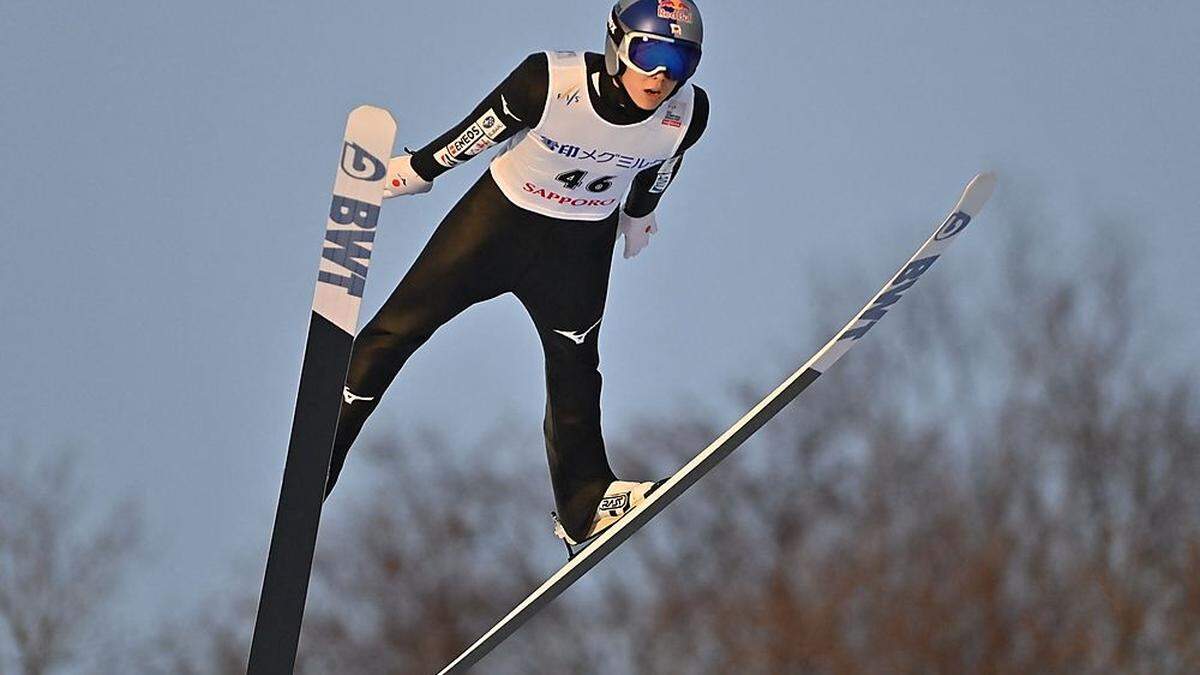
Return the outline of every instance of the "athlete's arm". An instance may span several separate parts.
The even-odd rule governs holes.
[[[697,143],[707,127],[710,109],[708,96],[702,88],[696,86],[692,120],[676,155],[662,164],[642,171],[634,179],[624,206],[624,213],[634,218],[642,218],[651,214],[657,206],[662,196],[680,170],[684,153]]]
[[[546,54],[539,52],[530,55],[514,70],[460,123],[412,155],[411,167],[421,178],[430,181],[457,165],[467,161],[481,152],[510,138],[523,129],[536,127],[542,115],[549,88],[549,66]]]

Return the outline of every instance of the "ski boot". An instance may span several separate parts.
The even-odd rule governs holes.
[[[566,544],[568,560],[572,559],[592,541],[630,511],[637,507],[657,488],[664,483],[666,479],[655,482],[642,482],[616,481],[610,484],[599,504],[587,534],[582,540],[576,541],[568,535],[556,513],[551,514],[555,524],[554,534]]]

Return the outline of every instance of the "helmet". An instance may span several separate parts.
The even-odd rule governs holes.
[[[647,76],[664,70],[670,78],[681,83],[691,77],[700,62],[703,26],[699,9],[692,0],[618,0],[609,15],[605,57],[606,71],[615,78],[626,66]]]

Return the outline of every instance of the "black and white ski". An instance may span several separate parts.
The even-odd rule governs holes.
[[[363,105],[352,111],[347,123],[327,225],[284,474],[247,670],[250,675],[279,675],[293,672],[328,471],[347,371],[384,190],[384,180],[397,126],[387,110]]]
[[[440,675],[465,672],[661,511],[730,454],[828,369],[871,330],[933,264],[979,212],[995,188],[995,175],[986,172],[975,177],[966,188],[954,210],[916,253],[867,305],[834,337],[808,361],[729,429],[672,476],[642,503],[597,537],[443,670]]]

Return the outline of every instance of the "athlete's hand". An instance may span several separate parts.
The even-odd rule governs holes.
[[[390,158],[384,189],[384,198],[425,193],[430,191],[432,187],[432,182],[424,180],[413,169],[411,165],[411,153]]]
[[[619,217],[619,230],[624,235],[625,243],[623,257],[627,259],[634,257],[649,244],[650,235],[657,233],[658,229],[653,212],[644,217],[636,218],[627,215],[622,207]]]

